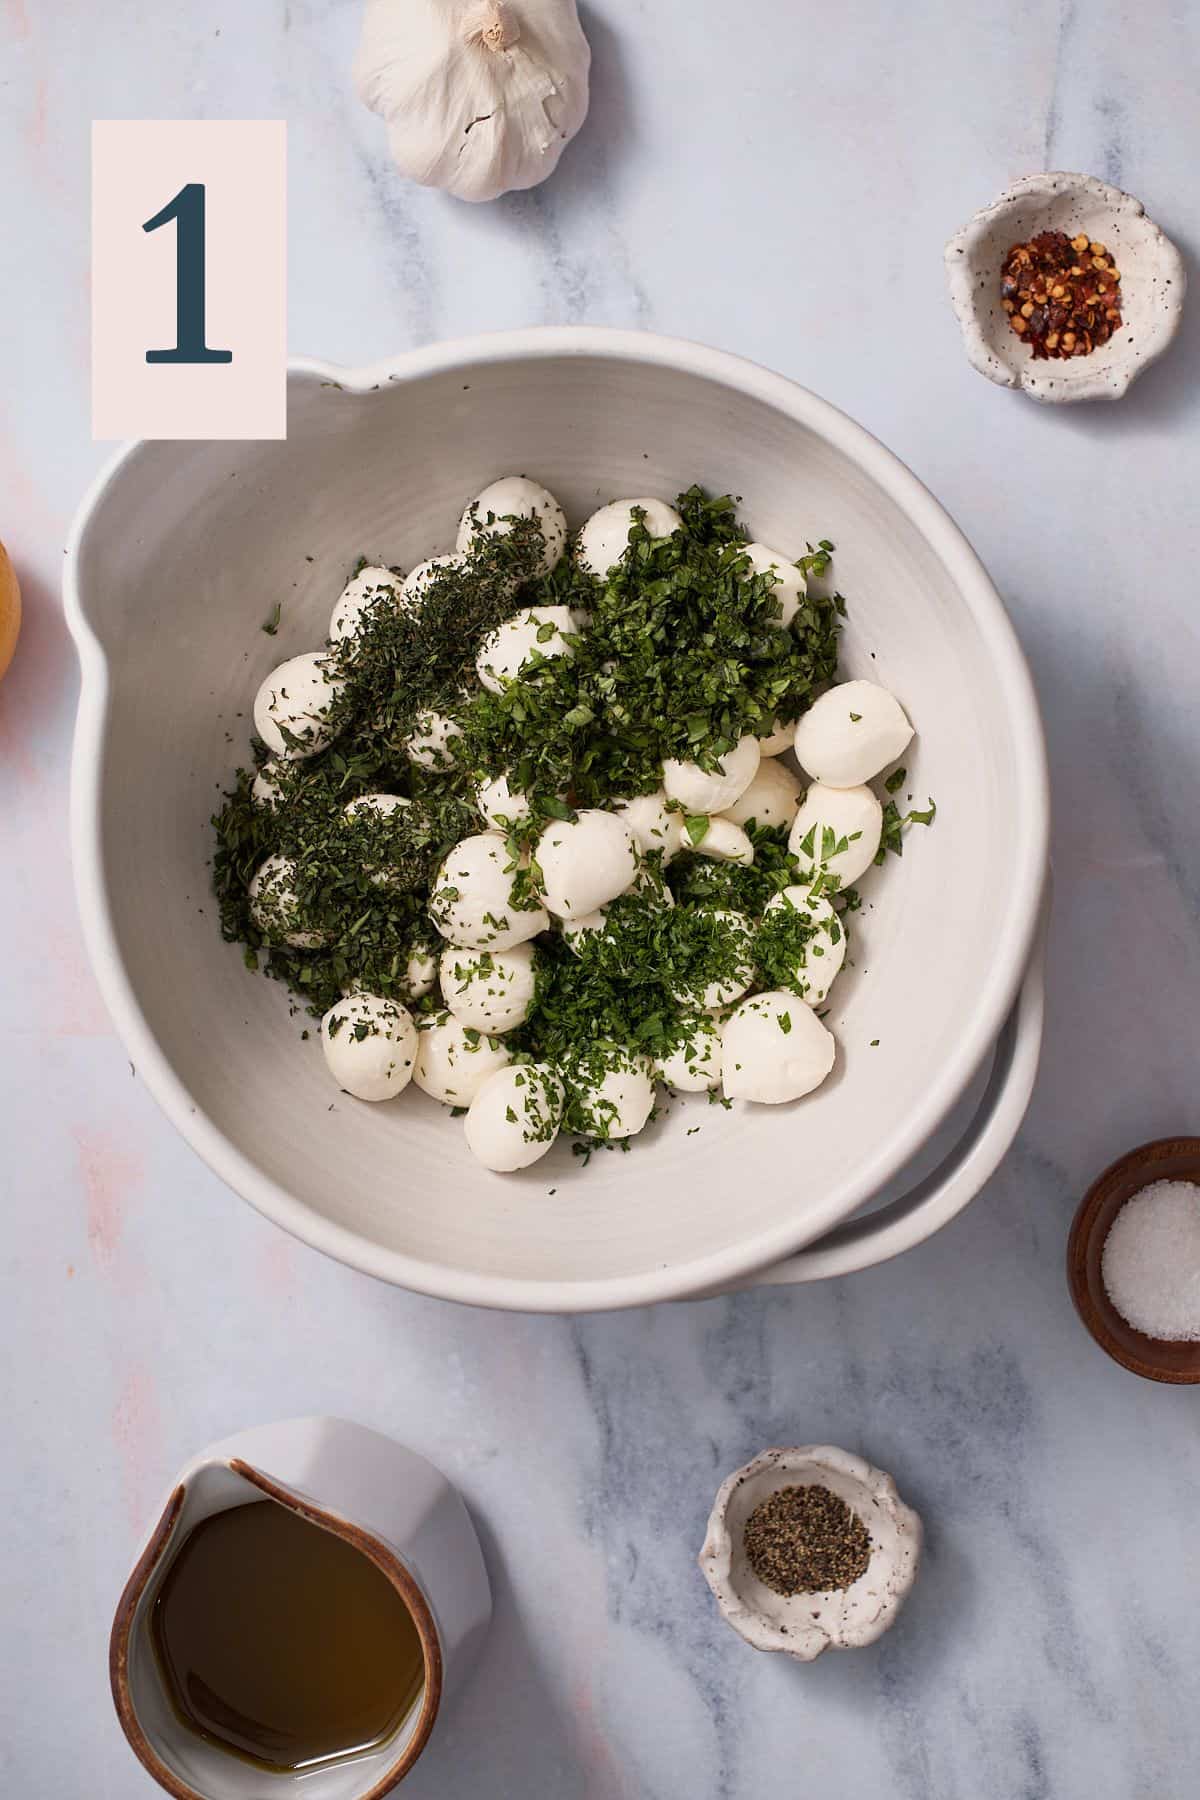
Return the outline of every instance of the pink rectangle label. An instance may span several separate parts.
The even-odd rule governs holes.
[[[94,438],[281,438],[286,436],[286,124],[282,121],[191,121],[127,120],[92,123],[92,420]]]

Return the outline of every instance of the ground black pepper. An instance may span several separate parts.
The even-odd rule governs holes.
[[[764,1585],[783,1595],[848,1588],[864,1574],[870,1561],[870,1537],[864,1524],[845,1502],[823,1485],[781,1487],[758,1504],[747,1519],[742,1539],[751,1570]]]

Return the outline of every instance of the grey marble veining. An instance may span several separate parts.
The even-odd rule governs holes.
[[[0,1779],[6,1793],[125,1800],[154,1791],[125,1751],[106,1696],[105,1641],[113,1601],[159,1489],[190,1450],[242,1424],[312,1409],[350,1414],[414,1444],[459,1482],[479,1522],[497,1589],[497,1620],[477,1679],[407,1786],[415,1800],[542,1795],[561,1800],[836,1794],[844,1800],[1185,1800],[1200,1751],[1200,1416],[1193,1393],[1149,1387],[1105,1362],[1073,1320],[1062,1275],[1065,1229],[1085,1182],[1132,1142],[1198,1125],[1200,834],[1196,829],[1200,303],[1194,296],[1177,348],[1115,408],[1043,409],[986,385],[966,365],[942,286],[942,240],[1013,178],[1047,164],[1084,169],[1131,188],[1189,254],[1200,240],[1200,10],[1177,1],[1039,0],[783,7],[778,0],[604,0],[583,9],[595,54],[593,115],[549,185],[480,209],[402,185],[348,83],[357,0],[4,1],[0,8],[0,342],[0,532],[16,558],[29,610],[18,661],[0,693],[0,1188],[5,1204],[3,1559]],[[132,1074],[91,986],[75,923],[65,842],[66,772],[76,678],[57,603],[61,544],[78,495],[104,452],[87,439],[87,140],[93,116],[287,116],[290,130],[290,337],[294,350],[359,363],[435,337],[547,320],[642,326],[708,340],[783,369],[853,413],[907,459],[962,523],[1004,591],[1041,685],[1055,771],[1057,888],[1044,1071],[1020,1142],[984,1195],[948,1230],[896,1263],[837,1284],[573,1321],[486,1316],[393,1292],[320,1259],[254,1216],[178,1142]],[[927,1563],[898,1627],[875,1648],[802,1668],[754,1655],[720,1624],[693,1560],[720,1477],[763,1445],[826,1438],[886,1466],[927,1522]]]

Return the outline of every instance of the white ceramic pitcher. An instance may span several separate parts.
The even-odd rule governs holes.
[[[491,1617],[490,1589],[480,1547],[465,1505],[443,1475],[424,1458],[377,1433],[344,1420],[317,1416],[247,1430],[203,1450],[180,1471],[118,1605],[110,1641],[110,1674],[116,1711],[131,1746],[147,1771],[177,1800],[265,1800],[303,1790],[304,1800],[378,1800],[402,1780],[425,1749],[439,1714],[469,1670]],[[202,1739],[180,1721],[164,1691],[150,1637],[151,1610],[166,1572],[185,1538],[205,1517],[257,1500],[272,1500],[343,1538],[371,1559],[396,1586],[417,1628],[425,1660],[421,1694],[395,1737],[360,1757],[297,1774],[266,1772]]]

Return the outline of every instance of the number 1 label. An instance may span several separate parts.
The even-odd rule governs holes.
[[[145,121],[96,121],[93,126],[92,291],[93,436],[99,437],[262,439],[286,436],[286,127],[282,121]]]
[[[176,346],[172,349],[146,350],[146,362],[153,364],[172,364],[231,363],[233,352],[223,349],[210,349],[206,343],[205,320],[205,237],[206,187],[200,183],[190,182],[183,187],[165,207],[144,223],[142,229],[149,234],[172,221],[176,222]]]

